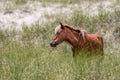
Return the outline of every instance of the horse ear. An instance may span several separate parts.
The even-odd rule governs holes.
[[[61,29],[64,29],[64,25],[60,22]]]

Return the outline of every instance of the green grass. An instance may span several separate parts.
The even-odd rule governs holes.
[[[15,0],[15,3],[18,4],[23,4],[27,3],[27,0]]]
[[[29,1],[39,1],[43,3],[57,3],[70,4],[81,3],[85,1],[92,2],[101,2],[98,0],[11,0],[13,1],[17,4],[24,4],[28,2]],[[115,0],[118,2],[119,2],[119,0]],[[103,1],[105,0],[100,0]],[[108,0],[111,1],[113,0]]]
[[[3,46],[2,49],[0,49],[2,51],[0,54],[0,73],[1,71],[0,78],[2,80],[94,80],[92,79],[99,80],[118,80],[120,79],[119,74],[120,65],[119,63],[120,59],[120,55],[115,54],[109,55],[104,55],[104,58],[101,62],[99,57],[94,57],[90,58],[79,56],[75,59],[73,59],[70,51],[65,52],[60,50],[63,50],[62,47],[52,50],[50,47],[45,47],[39,46],[37,47],[32,43],[27,44],[27,43],[23,45],[14,43],[10,43],[8,44]]]
[[[107,12],[100,12],[98,16],[93,16],[85,15],[81,12],[77,11],[74,12],[71,17],[63,16],[65,17],[58,18],[53,22],[48,23],[41,25],[37,23],[33,24],[30,28],[30,26],[23,26],[23,31],[17,32],[19,31],[12,30],[14,31],[7,31],[1,30],[0,33],[0,80],[119,80],[120,78],[119,69],[120,71],[120,63],[119,65],[120,57],[119,51],[120,45],[119,41],[120,39],[120,35],[119,37],[120,31],[118,30],[120,26],[119,20],[120,22],[120,12],[119,10],[115,10],[115,11],[111,13]],[[62,44],[53,49],[49,45],[49,43],[51,39],[54,34],[54,29],[57,24],[62,21],[64,23],[66,23],[78,27],[76,28],[81,28],[85,29],[89,33],[98,33],[102,35],[105,38],[106,34],[112,30],[114,34],[116,39],[114,40],[117,42],[112,42],[114,38],[110,37],[110,39],[105,39],[104,40],[105,47],[104,48],[105,52],[104,59],[103,57],[102,61],[100,56],[94,56],[89,58],[83,55],[79,55],[74,59],[72,56],[72,52],[70,48],[71,47],[66,46],[66,44]],[[116,47],[112,46],[114,45],[118,46]]]
[[[45,2],[43,3],[47,2],[60,3],[77,3],[83,1],[81,0],[76,0],[78,1],[74,0],[34,0],[36,1]],[[12,0],[15,1],[16,4],[24,4],[28,1],[31,1],[29,0]],[[94,1],[96,0],[92,0]]]

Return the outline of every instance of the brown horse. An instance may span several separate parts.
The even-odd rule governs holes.
[[[96,34],[89,34],[84,31],[76,29],[74,29],[70,27],[67,25],[60,23],[60,25],[58,25],[55,29],[55,36],[53,36],[51,43],[50,42],[51,47],[56,47],[56,46],[64,41],[69,44],[70,44],[72,49],[73,55],[73,57],[77,55],[80,51],[86,51],[85,54],[86,52],[90,54],[88,55],[95,54],[102,54],[103,56],[103,41],[102,37]]]

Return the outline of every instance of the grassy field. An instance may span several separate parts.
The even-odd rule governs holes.
[[[34,0],[37,1],[44,2],[44,3],[48,2],[52,3],[50,2],[55,3],[59,3],[70,4],[74,3],[72,4],[76,3],[80,3],[84,1],[82,0]],[[17,4],[23,4],[28,2],[26,1],[32,1],[30,0],[11,0],[13,1]],[[94,2],[98,2],[99,0],[91,0],[90,3],[91,1]],[[86,1],[90,1],[88,0],[83,0]],[[105,0],[100,0],[102,1],[103,1]],[[108,0],[111,1],[113,0]],[[118,0],[118,1],[119,1],[120,0]]]
[[[36,23],[32,25],[31,26],[31,27],[24,25],[23,24],[23,29],[22,31],[10,30],[0,30],[0,80],[120,80],[120,50],[120,9],[115,9],[114,11],[110,13],[111,12],[100,11],[98,15],[94,16],[85,15],[82,11],[74,11],[74,13],[70,16],[72,17],[65,16],[56,18],[55,22],[46,23],[42,25]],[[72,57],[72,53],[70,47],[63,43],[56,48],[52,49],[49,45],[51,39],[54,34],[54,30],[55,26],[59,24],[61,21],[64,23],[71,25],[78,28],[82,28],[86,30],[89,33],[97,33],[103,36],[104,40],[105,47],[104,48],[105,54],[103,59],[102,57],[102,61],[100,56],[96,56],[88,58],[83,55],[78,55],[75,59]],[[18,1],[20,0],[15,0]]]

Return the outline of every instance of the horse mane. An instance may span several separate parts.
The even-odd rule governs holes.
[[[69,25],[65,25],[63,26],[73,31],[75,31],[79,33],[80,31],[81,33],[81,30],[72,28],[72,27],[67,26]]]
[[[63,26],[73,31],[77,31],[76,32],[80,34],[78,35],[82,35],[84,41],[86,42],[85,36],[87,33],[85,30],[81,29],[82,30],[72,28],[72,27],[67,26],[69,25],[65,25]]]

